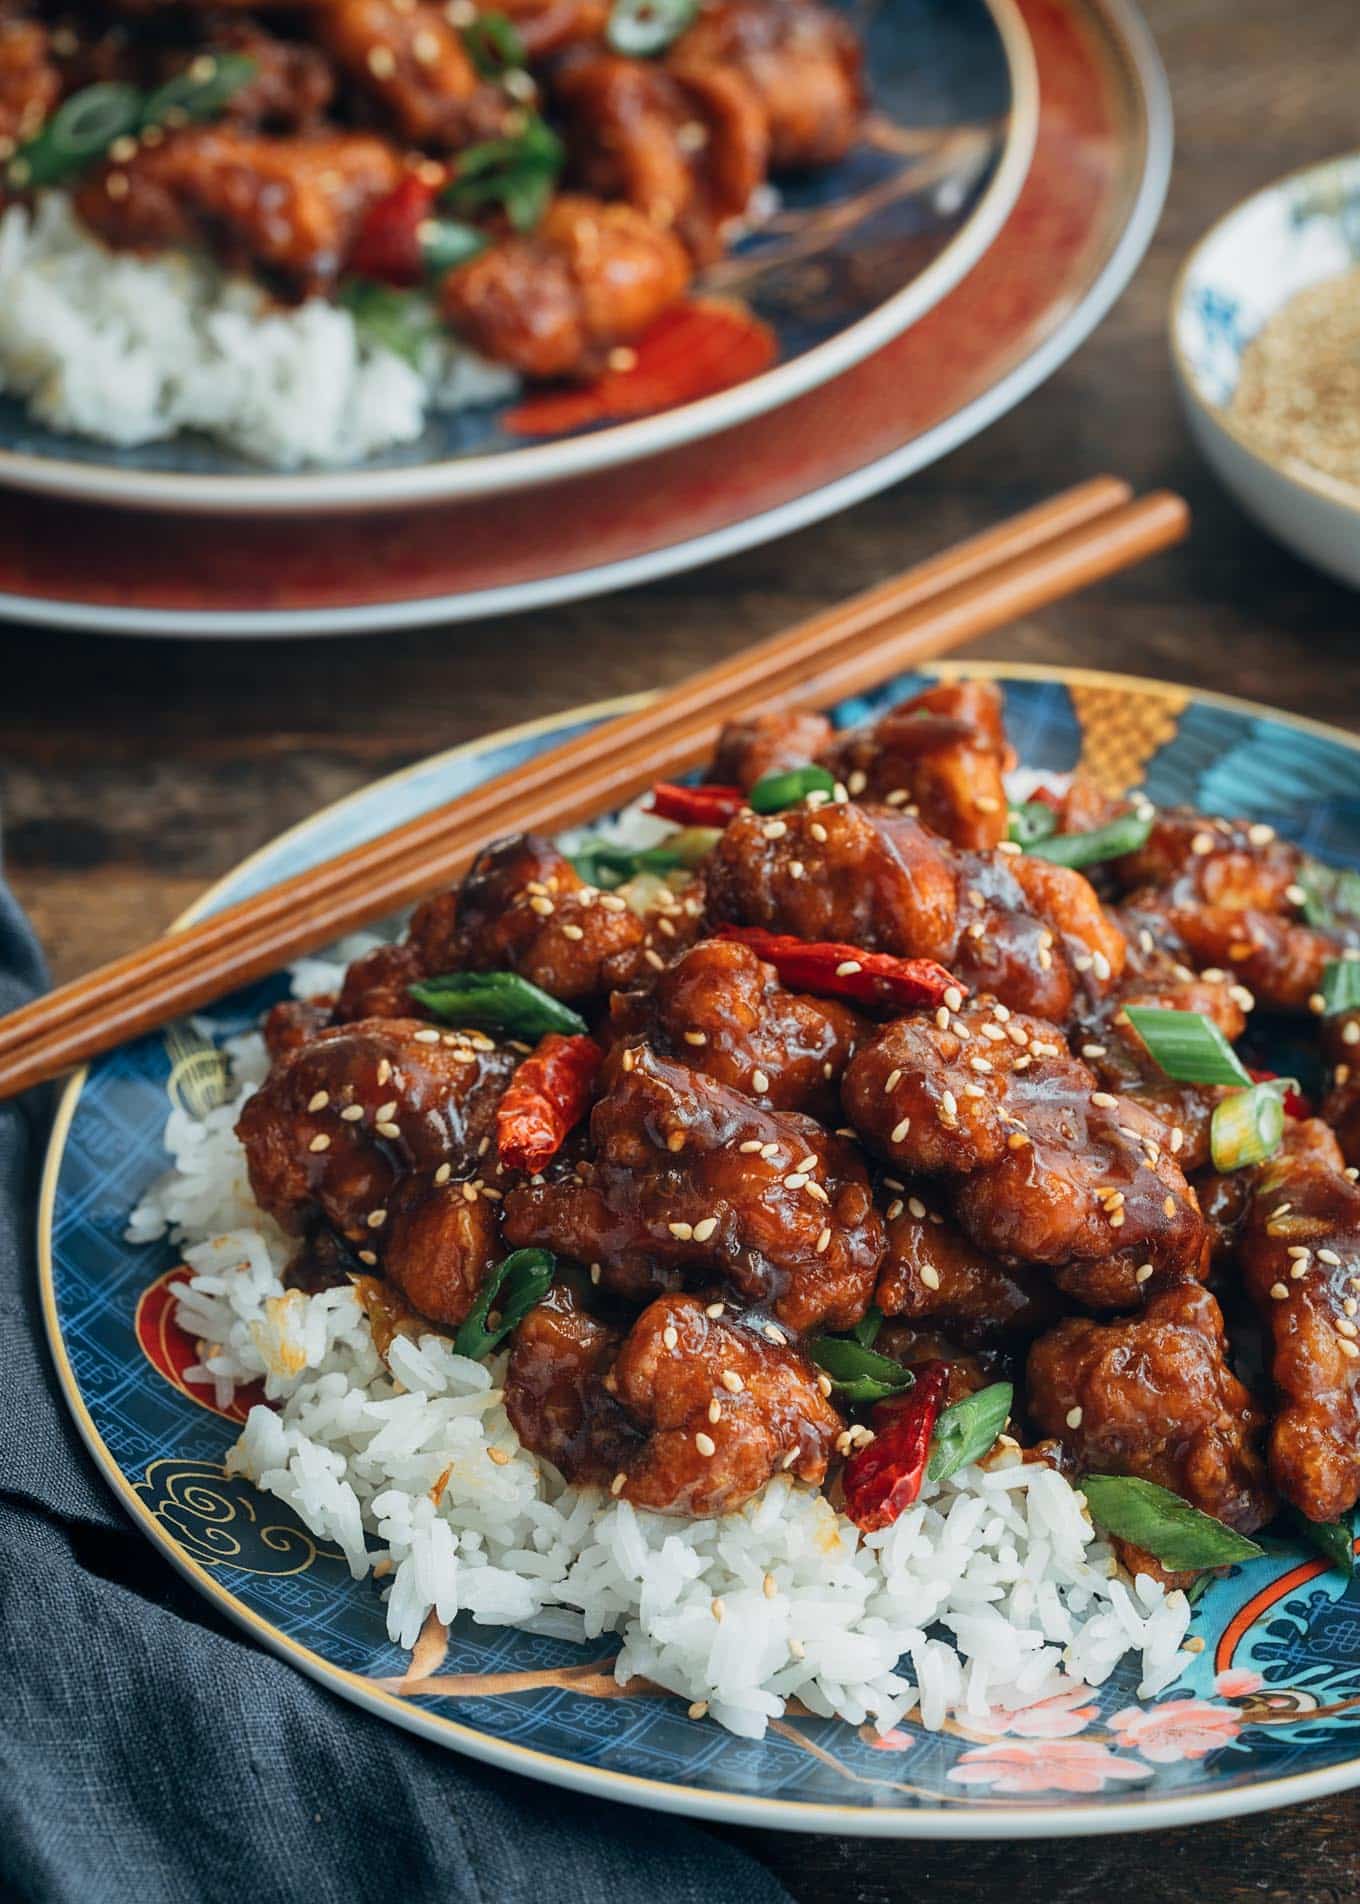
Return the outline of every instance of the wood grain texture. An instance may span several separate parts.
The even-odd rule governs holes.
[[[1197,461],[1176,411],[1163,327],[1175,266],[1201,231],[1242,195],[1292,168],[1355,146],[1355,0],[1144,0],[1173,78],[1179,151],[1169,205],[1147,262],[1094,339],[1012,416],[923,475],[795,538],[644,590],[500,623],[318,645],[141,643],[5,630],[0,750],[8,872],[44,935],[57,976],[68,977],[159,930],[204,883],[287,824],[382,772],[502,724],[687,673],[1065,485],[1112,467],[1140,488],[1168,485],[1190,497],[1197,530],[1185,548],[984,642],[978,652],[1006,658],[1112,667],[1247,695],[1360,729],[1360,599],[1320,579],[1245,523]],[[777,1871],[799,1904],[880,1904],[910,1897],[941,1904],[1106,1904],[1113,1895],[1147,1904],[1332,1904],[1360,1895],[1359,1801],[1345,1795],[1291,1811],[1174,1833],[1019,1845],[893,1845],[732,1833]]]

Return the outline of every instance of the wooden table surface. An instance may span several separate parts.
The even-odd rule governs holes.
[[[1356,0],[1147,0],[1177,97],[1178,155],[1168,207],[1150,254],[1114,312],[1070,364],[1007,419],[927,473],[795,538],[649,589],[506,622],[329,643],[144,643],[5,629],[0,764],[8,874],[43,935],[57,977],[73,975],[159,929],[211,878],[287,824],[382,772],[501,724],[678,676],[1072,481],[1111,468],[1143,487],[1169,483],[1190,498],[1197,522],[1189,545],[1120,580],[1004,632],[978,649],[996,657],[1102,665],[1243,694],[1360,729],[1357,598],[1317,577],[1246,524],[1196,461],[1177,414],[1164,339],[1164,312],[1177,261],[1206,226],[1243,194],[1295,167],[1356,145]],[[1114,1891],[1150,1904],[1187,1897],[1319,1904],[1360,1894],[1356,1800],[1343,1796],[1289,1811],[1171,1834],[1016,1845],[900,1845],[734,1833],[777,1871],[797,1899],[866,1904],[897,1897],[1106,1900]]]

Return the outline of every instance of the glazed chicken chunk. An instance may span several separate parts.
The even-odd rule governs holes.
[[[851,1328],[868,1309],[883,1248],[882,1224],[873,1204],[867,1173],[847,1145],[801,1115],[764,1110],[736,1090],[640,1046],[622,1052],[614,1085],[595,1107],[589,1127],[593,1157],[556,1180],[521,1184],[509,1191],[504,1208],[504,1233],[513,1246],[539,1245],[594,1267],[604,1286],[637,1300],[681,1285],[729,1284],[749,1304],[768,1304],[779,1321],[794,1330]]]
[[[396,1183],[410,1172],[448,1170],[452,1177],[475,1179],[494,1137],[496,1106],[518,1060],[479,1031],[437,1031],[413,1019],[383,1019],[326,1029],[276,1062],[262,1087],[246,1103],[237,1126],[256,1200],[290,1232],[301,1233],[320,1218],[358,1246],[361,1260],[378,1260],[373,1239]]]
[[[704,870],[710,918],[901,955],[935,958],[956,973],[963,985],[994,992],[1009,1007],[1064,1021],[1080,998],[1100,997],[1120,975],[1125,957],[1124,939],[1081,874],[1041,860],[1003,852],[961,852],[900,811],[833,804],[793,809],[772,819],[744,809],[729,823]]]
[[[386,1204],[368,1213],[369,1247],[378,1254],[384,1274],[416,1311],[438,1324],[456,1331],[474,1307],[488,1274],[501,1257],[498,1223],[499,1189],[479,1178],[445,1176],[444,1167],[409,1175],[401,1179]]]
[[[652,1302],[625,1335],[586,1314],[568,1288],[560,1285],[527,1318],[517,1333],[506,1377],[506,1408],[521,1440],[576,1483],[602,1485],[641,1508],[700,1516],[734,1511],[780,1470],[814,1486],[823,1481],[842,1420],[824,1394],[828,1385],[775,1325],[742,1317],[700,1298],[674,1295]]]
[[[859,1046],[846,1071],[842,1099],[852,1122],[874,1149],[902,1171],[944,1177],[953,1216],[972,1243],[1006,1265],[1042,1265],[1065,1293],[1092,1309],[1134,1308],[1159,1289],[1204,1274],[1207,1237],[1194,1196],[1165,1144],[1164,1126],[1133,1101],[1102,1090],[1087,1065],[1071,1056],[1055,1027],[981,997],[953,1013],[908,1016],[889,1024]]]
[[[844,156],[856,135],[862,99],[859,45],[842,17],[808,0],[707,0],[694,24],[672,45],[667,64],[679,71],[710,67],[733,67],[749,82],[765,113],[772,164],[779,169],[824,165]]]
[[[1131,1475],[1170,1489],[1216,1519],[1248,1535],[1271,1519],[1275,1504],[1260,1446],[1264,1415],[1228,1365],[1223,1317],[1211,1293],[1195,1285],[1185,1285],[1156,1295],[1138,1318],[1109,1322],[1070,1317],[1040,1339],[1029,1352],[1027,1385],[1028,1407],[1034,1425],[1042,1434],[1056,1438],[1084,1472]],[[1130,1570],[1166,1577],[1157,1562],[1134,1548],[1124,1551]]]
[[[874,722],[841,736],[818,758],[843,781],[852,797],[910,809],[932,830],[967,850],[994,847],[1007,837],[1008,803],[1003,775],[1012,758],[1004,733],[1001,690],[991,681],[943,682],[896,706]]]
[[[615,993],[611,1008],[612,1030],[625,1047],[640,1041],[731,1088],[777,1109],[819,1114],[835,1109],[839,1078],[865,1022],[845,1004],[784,990],[773,968],[742,943],[706,939],[686,950],[658,976],[650,993]]]
[[[315,10],[314,19],[320,42],[342,73],[368,95],[383,121],[411,145],[449,151],[501,133],[514,103],[499,88],[482,81],[461,37],[440,6],[420,0],[327,0]]]
[[[1321,1024],[1321,1046],[1329,1065],[1327,1094],[1321,1107],[1321,1117],[1334,1129],[1345,1163],[1360,1166],[1360,1010],[1348,1010],[1325,1017]]]
[[[1271,1339],[1269,1367],[1278,1405],[1268,1442],[1271,1473],[1279,1492],[1309,1519],[1329,1523],[1348,1511],[1360,1497],[1360,1188],[1338,1167],[1339,1155],[1326,1127],[1304,1124],[1281,1156],[1260,1168],[1239,1251],[1242,1274]]]
[[[1053,1318],[1056,1306],[1052,1284],[1042,1271],[1023,1265],[1007,1267],[976,1246],[951,1218],[934,1206],[939,1201],[932,1187],[926,1196],[905,1190],[893,1198],[886,1211],[887,1246],[874,1301],[885,1317],[935,1326],[972,1345],[1007,1336],[1032,1337]]]
[[[781,709],[755,714],[725,724],[721,731],[708,779],[720,785],[735,786],[748,793],[763,776],[814,762],[831,741],[833,730],[829,721],[819,713],[805,709]]]

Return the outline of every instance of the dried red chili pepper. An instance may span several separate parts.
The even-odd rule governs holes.
[[[878,1404],[871,1417],[876,1437],[847,1460],[842,1479],[845,1510],[850,1519],[866,1533],[890,1526],[918,1497],[927,1466],[934,1430],[948,1388],[948,1364],[936,1361],[917,1367],[915,1385],[906,1397]]]
[[[1288,1116],[1298,1119],[1307,1119],[1313,1115],[1312,1107],[1308,1099],[1298,1090],[1292,1086],[1282,1094],[1282,1107]],[[1255,1083],[1269,1082],[1278,1078],[1279,1074],[1273,1071],[1248,1067],[1248,1074]]]
[[[436,194],[435,188],[409,172],[397,185],[369,208],[360,227],[346,267],[355,275],[402,289],[418,285],[425,275],[420,227],[430,217]]]
[[[649,811],[662,818],[686,825],[725,827],[746,804],[746,798],[741,789],[727,785],[707,784],[691,787],[668,783],[658,783],[653,787]]]
[[[940,1006],[952,990],[962,996],[966,989],[943,966],[930,959],[906,959],[834,942],[811,942],[754,928],[726,926],[718,928],[717,936],[742,942],[775,967],[781,981],[791,988],[842,998],[870,1007],[908,1009]]]
[[[497,1148],[502,1167],[534,1172],[542,1169],[558,1151],[570,1131],[588,1110],[594,1083],[603,1056],[599,1048],[588,1036],[550,1033],[540,1041],[532,1054],[519,1066],[501,1100],[497,1113]]]

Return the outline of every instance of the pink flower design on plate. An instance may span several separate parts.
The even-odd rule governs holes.
[[[1036,1742],[1013,1740],[974,1748],[962,1754],[960,1761],[947,1773],[951,1781],[988,1786],[999,1792],[1035,1793],[1055,1790],[1076,1793],[1099,1792],[1109,1780],[1138,1780],[1150,1775],[1151,1768],[1135,1760],[1120,1757],[1099,1742],[1062,1739]]]
[[[1204,1758],[1209,1752],[1233,1743],[1243,1726],[1243,1716],[1232,1708],[1207,1701],[1184,1698],[1145,1708],[1129,1707],[1112,1715],[1109,1724],[1123,1746],[1139,1751],[1152,1762],[1164,1764]]]
[[[1079,1734],[1098,1714],[1098,1706],[1084,1702],[1090,1699],[1090,1687],[1069,1682],[1055,1694],[1018,1708],[993,1707],[983,1714],[960,1713],[959,1723],[966,1732],[998,1737],[1008,1735],[1042,1739],[1057,1739]]]
[[[1224,1698],[1242,1698],[1260,1689],[1264,1683],[1262,1675],[1249,1669],[1231,1668],[1216,1675],[1213,1683],[1214,1691]]]

